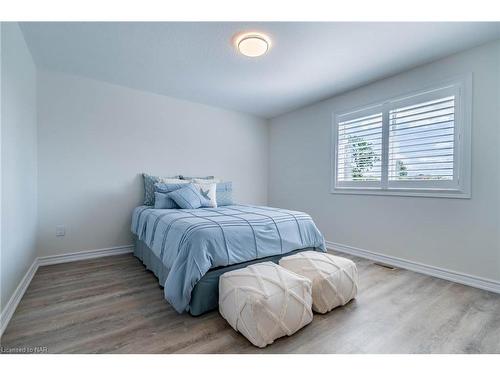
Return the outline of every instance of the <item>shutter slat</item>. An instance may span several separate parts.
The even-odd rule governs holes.
[[[343,153],[338,156],[338,160],[348,159],[351,160],[353,159],[353,156],[349,153]],[[373,157],[365,156],[360,156],[356,159],[360,160],[364,160],[365,159],[369,160],[373,160]]]
[[[450,119],[436,120],[443,118],[453,116],[455,115],[453,113],[449,113],[447,114],[439,115],[430,117],[426,117],[410,120],[399,122],[395,119],[391,119],[391,127],[394,126],[399,126],[409,124],[416,124],[424,121],[428,121],[435,120],[431,123],[438,123],[443,122],[452,121],[455,119]]]
[[[447,97],[435,100],[417,104],[416,105],[412,105],[406,106],[391,110],[391,114],[394,113],[399,113],[407,111],[420,109],[420,108],[432,106],[441,104],[445,102],[449,102],[454,101],[454,96],[451,96]]]
[[[431,144],[436,143],[447,142],[453,140],[454,134],[453,130],[442,130],[446,133],[438,134],[434,134],[410,137],[402,139],[398,138],[399,139],[393,139],[392,145],[394,146],[396,141],[400,147],[411,145],[422,144],[431,142]],[[443,138],[441,140],[435,138]],[[409,144],[402,144],[403,142]]]
[[[448,160],[450,161],[424,161],[412,163],[405,163],[405,166],[418,165],[428,165],[439,164],[453,164],[453,160]]]
[[[343,136],[353,136],[353,134],[355,134],[354,136],[358,136],[363,137],[368,136],[374,134],[378,134],[379,132],[379,125],[377,128],[373,128],[360,130],[354,132],[350,132],[345,130],[341,130],[339,133]],[[363,134],[361,133],[366,132],[368,133]]]
[[[338,181],[346,182],[349,181],[380,181],[380,178],[378,177],[354,177],[350,178],[339,178]]]
[[[338,124],[341,126],[345,126],[358,123],[370,121],[374,119],[381,119],[382,115],[382,114],[379,113],[377,114],[365,116],[359,118],[351,119],[353,120],[342,121]]]
[[[391,129],[390,132],[391,137],[405,137],[409,135],[416,134],[417,134],[442,131],[454,129],[454,126],[440,126],[442,127],[438,127],[430,129],[421,129],[417,131],[414,131],[405,133],[404,131],[406,130],[410,130],[410,128],[404,129],[399,130],[401,131]],[[426,124],[426,126],[436,126],[447,123],[449,123],[452,121],[447,121],[442,123]],[[420,137],[421,136],[416,136],[416,138]],[[408,138],[411,139],[413,138]]]
[[[440,137],[444,137],[452,135],[454,135],[453,131],[450,130],[448,133],[443,134],[439,134],[424,136],[417,136],[412,138],[404,139],[392,139],[392,143],[397,142],[402,142],[411,141],[419,139],[430,139]],[[394,138],[398,136],[394,136],[390,138]],[[454,128],[449,128],[452,129]]]
[[[451,180],[453,179],[453,175],[452,174],[446,175],[448,174],[425,174],[427,175],[413,176],[388,176],[392,178],[390,180],[409,181],[417,181],[437,179],[447,180]]]
[[[438,111],[453,109],[451,112],[452,114],[454,111],[454,107],[453,102],[449,102],[452,104],[444,107],[427,110],[419,112],[410,113],[406,112],[395,112],[391,114],[391,119],[395,120],[399,120],[405,118],[407,118],[413,116],[417,116],[435,112]],[[403,113],[403,115],[399,114]]]
[[[428,153],[432,151],[432,154],[435,154],[435,152],[439,153],[443,151],[444,150],[453,150],[453,146],[451,147],[447,146],[449,147],[444,147],[426,148],[425,150],[425,148],[418,150],[406,151],[405,149],[404,153],[407,154],[421,153],[422,152]]]
[[[415,172],[426,171],[432,170],[433,171],[451,170],[453,170],[453,167],[433,167],[427,168],[419,167],[414,169],[410,168],[409,167],[407,171]]]
[[[369,134],[363,135],[356,135],[351,137],[350,134],[345,134],[339,133],[339,140],[343,143],[349,143],[351,138],[352,139],[360,139],[366,141],[376,141],[381,142],[380,133],[381,135],[380,129],[379,127],[378,132],[374,132]]]
[[[406,148],[413,148],[417,147],[417,148],[430,145],[437,144],[443,145],[444,144],[451,144],[447,146],[449,146],[452,147],[453,145],[454,140],[453,139],[449,140],[437,140],[429,142],[417,143],[413,144],[413,143],[406,145],[403,146]]]
[[[398,157],[397,160],[402,160],[402,161],[406,160],[410,160],[419,159],[417,160],[424,159],[430,159],[446,157],[453,157],[454,155],[453,153],[449,153],[447,154],[439,155],[421,156],[403,157]]]
[[[338,154],[340,158],[341,155],[352,155],[352,153],[347,146],[347,143],[346,146],[340,146],[344,149]],[[381,151],[382,146],[381,144],[377,144],[375,145],[370,145],[371,148],[373,152],[377,153],[380,151]]]
[[[351,135],[353,134],[357,134],[368,131],[374,130],[379,128],[380,126],[380,121],[379,121],[374,125],[366,125],[360,126],[366,129],[364,129],[351,131],[352,129],[356,129],[358,128],[353,128],[343,129],[339,130],[339,133]]]

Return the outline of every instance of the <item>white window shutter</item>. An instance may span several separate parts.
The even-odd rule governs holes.
[[[455,96],[449,96],[443,98],[394,109],[389,112],[389,142],[388,181],[421,181],[432,180],[436,181],[453,180],[454,168],[455,128],[454,124],[455,106]]]
[[[337,181],[341,183],[348,182],[356,182],[381,181],[381,160],[382,138],[382,113],[377,113],[371,115],[360,117],[345,121],[339,122],[338,126],[337,141]]]
[[[466,198],[470,197],[470,160],[471,96],[472,76],[467,76],[460,80],[455,80],[434,88],[390,99],[371,106],[336,114],[334,118],[332,152],[332,193],[378,194],[455,197]]]

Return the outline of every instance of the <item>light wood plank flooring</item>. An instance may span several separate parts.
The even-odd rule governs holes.
[[[36,274],[2,338],[1,345],[5,348],[28,346],[46,346],[49,353],[500,353],[500,295],[403,270],[391,270],[378,266],[367,260],[351,257],[357,263],[360,274],[360,291],[356,300],[325,315],[315,314],[313,322],[292,336],[280,339],[265,349],[255,348],[243,337],[234,331],[216,311],[197,317],[177,314],[163,298],[163,292],[153,274],[145,270],[141,262],[130,254],[42,267]]]

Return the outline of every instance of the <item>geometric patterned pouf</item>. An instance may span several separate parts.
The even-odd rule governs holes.
[[[310,280],[295,274],[283,268],[272,262],[263,262],[225,273],[219,278],[219,309],[220,313],[234,329],[242,334],[254,345],[262,348],[274,342],[277,338],[287,335],[291,335],[312,321],[313,314],[311,310],[312,300],[311,290],[312,284]]]
[[[321,313],[325,313],[338,306],[344,305],[356,296],[358,288],[358,275],[357,268],[354,262],[348,259],[321,252],[313,251],[305,251],[291,256],[280,258],[279,265],[293,272],[312,280],[313,311]]]

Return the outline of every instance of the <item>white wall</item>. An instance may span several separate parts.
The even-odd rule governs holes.
[[[143,198],[143,185],[140,173],[144,171],[156,175],[215,175],[233,182],[235,199],[239,202],[267,204],[268,148],[268,125],[266,121],[252,116],[139,91],[85,78],[40,70],[38,75],[39,232],[38,244],[40,256],[131,244],[130,224],[132,209],[141,203]],[[66,237],[55,237],[55,226],[61,224],[67,226]]]
[[[1,214],[1,301],[2,311],[20,281],[36,257],[37,199],[37,133],[36,110],[36,69],[17,23],[2,23],[1,28],[2,47],[1,92]]]
[[[500,42],[495,42],[450,57],[366,86],[276,118],[271,121],[270,136],[269,203],[274,206],[308,211],[329,241],[483,277],[500,280],[500,147]],[[469,72],[473,72],[472,173],[472,199],[427,198],[330,194],[330,148],[332,112],[351,108],[417,89],[452,76]]]

